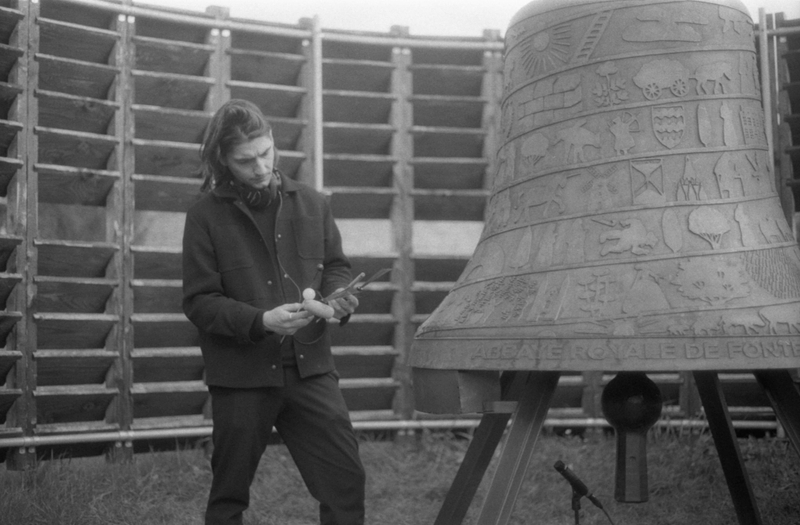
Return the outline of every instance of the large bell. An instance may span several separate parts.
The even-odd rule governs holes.
[[[800,252],[779,203],[766,136],[751,17],[739,0],[668,2],[565,0],[542,0],[526,5],[512,20],[506,38],[500,145],[484,229],[475,253],[450,293],[418,330],[410,356],[418,410],[436,413],[483,412],[487,400],[500,398],[498,371],[665,371],[790,369],[800,367]]]

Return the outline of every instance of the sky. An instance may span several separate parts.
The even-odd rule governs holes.
[[[480,37],[485,29],[505,31],[511,18],[529,2],[525,0],[298,0],[174,0],[134,0],[134,4],[146,4],[177,8],[189,11],[202,12],[206,6],[215,5],[229,8],[232,17],[290,24],[297,24],[300,19],[318,16],[323,29],[339,29],[387,33],[393,25],[408,26],[411,35],[420,36],[438,35],[445,36]],[[783,12],[787,19],[800,19],[800,0],[742,0],[754,21],[758,21],[758,10],[761,6],[769,13]]]

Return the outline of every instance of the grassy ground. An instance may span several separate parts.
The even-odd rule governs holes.
[[[551,466],[560,458],[580,476],[605,506],[616,525],[735,525],[736,519],[713,443],[708,435],[651,434],[648,444],[650,502],[635,505],[615,503],[613,496],[615,446],[613,437],[591,432],[582,438],[544,434],[539,440],[511,520],[512,524],[573,525],[569,485]],[[202,511],[211,477],[209,466],[201,450],[138,454],[132,464],[108,464],[101,458],[47,461],[30,473],[0,470],[0,525],[185,525],[202,523]],[[466,449],[469,440],[446,433],[428,434],[398,442],[364,439],[360,448],[368,475],[367,498],[367,523],[371,525],[432,524]],[[742,440],[740,444],[765,525],[800,525],[800,458],[785,440],[767,438]],[[317,511],[283,445],[269,447],[252,489],[252,501],[245,520],[246,525],[302,525],[315,523]],[[583,498],[580,522],[585,525],[609,524],[603,513]],[[494,463],[464,523],[475,523]]]

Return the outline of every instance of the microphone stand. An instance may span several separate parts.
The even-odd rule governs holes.
[[[575,525],[580,525],[580,512],[581,506],[580,504],[581,494],[575,490],[573,490],[572,493],[571,505],[574,512],[575,521]]]

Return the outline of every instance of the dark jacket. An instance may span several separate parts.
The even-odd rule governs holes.
[[[302,302],[301,290],[310,286],[324,296],[349,283],[350,263],[343,253],[340,234],[334,222],[328,202],[321,194],[307,186],[284,177],[280,191],[274,243],[264,239],[251,213],[232,186],[224,184],[203,195],[187,212],[183,241],[183,311],[198,329],[208,385],[245,388],[283,385],[279,334],[252,329],[259,326],[263,312],[287,303]],[[334,371],[327,322],[321,320],[310,324],[294,334],[296,362],[302,377]],[[271,251],[276,247],[280,269],[274,266]]]

